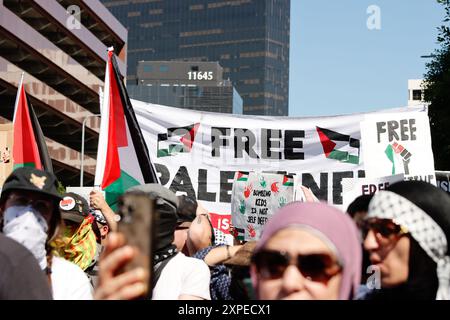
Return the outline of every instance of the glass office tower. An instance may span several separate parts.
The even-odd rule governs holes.
[[[101,0],[104,4],[128,30],[128,82],[136,84],[137,61],[185,60],[192,61],[218,61],[224,69],[224,79],[230,79],[243,99],[244,114],[273,115],[288,115],[288,107],[290,16],[290,0],[118,0]]]

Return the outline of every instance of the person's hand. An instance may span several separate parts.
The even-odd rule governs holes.
[[[97,190],[92,190],[90,193],[90,207],[101,211],[105,210],[106,207],[108,207],[108,205],[101,191]]]
[[[306,203],[307,202],[318,202],[318,200],[315,196],[310,189],[302,185],[301,188],[302,189],[305,196]]]
[[[122,234],[114,232],[109,235],[107,243],[100,259],[99,284],[94,293],[94,298],[100,300],[129,300],[137,298],[141,296],[145,293],[145,287],[146,271],[141,268],[134,269],[118,275],[119,270],[133,259],[137,253],[131,246],[124,246],[125,240]]]

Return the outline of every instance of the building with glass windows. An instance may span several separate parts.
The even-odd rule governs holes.
[[[243,102],[240,96],[229,80],[223,79],[223,68],[216,62],[193,62],[171,61],[143,61],[138,62],[136,84],[128,83],[127,90],[131,98],[145,102],[175,107],[201,111],[241,114],[243,113]]]
[[[244,114],[273,115],[288,115],[289,75],[290,4],[289,0],[140,0],[101,0],[104,4],[128,30],[128,84],[137,84],[137,66],[139,61],[156,61],[179,60],[219,62],[223,69],[223,78],[230,80],[243,99]]]

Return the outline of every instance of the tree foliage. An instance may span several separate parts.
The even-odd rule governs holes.
[[[437,0],[437,2],[443,5],[445,12],[445,16],[442,26],[438,27],[439,34],[437,40],[440,47],[434,51],[431,62],[426,64],[427,72],[424,77],[424,85],[425,101],[430,103],[429,112],[432,139],[432,143],[436,169],[441,170],[450,170],[450,26],[450,0]]]

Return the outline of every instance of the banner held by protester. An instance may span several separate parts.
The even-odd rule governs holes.
[[[251,240],[258,240],[267,221],[276,211],[294,199],[294,181],[293,177],[289,175],[246,172],[237,172],[234,179],[232,193],[231,201],[232,223],[235,228],[244,230],[244,239],[248,241]]]
[[[178,193],[186,194],[196,199],[212,213],[222,215],[231,215],[231,194],[235,172],[240,171],[268,172],[294,175],[297,183],[311,190],[318,199],[342,207],[342,178],[365,177],[363,157],[364,143],[361,139],[360,124],[367,114],[359,114],[311,118],[236,115],[201,112],[151,104],[135,100],[131,100],[138,121],[162,185]],[[421,114],[426,115],[426,110],[421,106],[379,111],[384,116],[400,112],[413,118]]]
[[[404,174],[397,174],[399,175],[388,176],[376,178],[347,178],[342,180],[343,196],[343,210],[346,210],[351,203],[358,197],[362,195],[371,195],[378,191],[386,189],[389,185],[399,181],[404,181]]]
[[[389,175],[404,174],[406,180],[422,180],[436,185],[433,154],[431,146],[431,139],[429,121],[428,117],[426,113],[421,113],[413,115],[402,113],[382,115],[367,115],[365,120],[361,124],[361,135],[364,142],[364,164],[367,177],[377,178]]]

